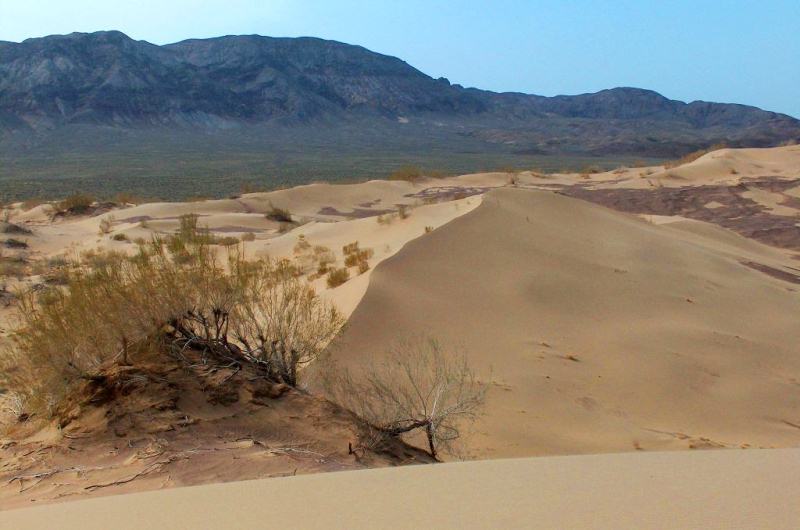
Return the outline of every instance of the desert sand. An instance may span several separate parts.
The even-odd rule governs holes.
[[[800,505],[795,501],[800,487],[800,450],[718,451],[620,454],[497,460],[324,474],[202,486],[95,499],[6,512],[0,520],[0,528],[11,530],[54,528],[73,530],[153,528],[189,529],[210,528],[240,529],[290,526],[303,529],[435,528],[439,529],[534,528],[633,530],[648,529],[719,530],[765,528],[776,530],[795,530],[800,520]]]
[[[230,515],[231,498],[252,499],[253,511],[239,511],[242,526],[265,520],[284,495],[311,514],[299,526],[326,527],[335,515],[348,527],[419,527],[420,520],[437,527],[495,527],[480,515],[491,507],[506,506],[500,526],[635,528],[692,528],[737,527],[796,528],[800,516],[787,502],[798,490],[797,451],[800,434],[800,146],[767,149],[723,149],[678,167],[625,168],[596,174],[488,173],[405,182],[374,181],[349,185],[316,184],[219,200],[99,207],[92,215],[54,216],[52,206],[14,207],[9,220],[34,232],[21,237],[29,248],[3,251],[29,261],[30,273],[11,284],[31,286],[46,281],[46,264],[100,248],[135,253],[134,239],[173,233],[182,214],[193,213],[215,236],[243,238],[245,256],[305,259],[299,241],[328,248],[342,267],[342,246],[354,242],[373,251],[368,270],[333,288],[306,271],[315,288],[349,317],[347,328],[330,349],[333,360],[350,367],[381,357],[397,339],[427,334],[466,354],[489,391],[484,414],[465,433],[461,449],[468,459],[543,457],[305,476],[93,499],[3,514],[0,523],[21,529],[63,519],[66,528],[83,513],[106,513],[139,524],[152,514],[173,517],[174,527],[203,527]],[[185,399],[171,416],[160,418],[168,435],[145,433],[128,444],[113,433],[82,438],[102,426],[102,410],[62,431],[51,427],[19,439],[0,439],[0,509],[196,484],[410,463],[421,460],[402,452],[361,463],[347,452],[353,429],[344,416],[326,417],[325,407],[295,395],[270,411],[254,408],[246,388],[237,406],[197,405],[203,399]],[[254,429],[255,421],[281,421],[293,438],[289,446]],[[0,305],[0,343],[13,327],[13,303]],[[267,217],[273,206],[291,211],[293,224]],[[188,428],[175,419],[178,413],[193,417]],[[557,457],[553,456],[621,452],[636,454]],[[93,517],[82,522],[84,529],[105,521]],[[97,460],[108,467],[83,472]],[[285,448],[306,450],[300,459]],[[434,504],[422,481],[436,492]],[[313,366],[307,380],[315,391]],[[311,418],[308,425],[290,419]]]

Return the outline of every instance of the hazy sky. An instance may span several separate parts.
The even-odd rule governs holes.
[[[689,101],[697,99],[750,104],[800,117],[800,0],[620,0],[616,1],[584,0],[461,0],[457,1],[413,0],[380,1],[332,0],[0,0],[0,40],[18,41],[47,34],[116,29],[136,38],[160,44],[188,38],[251,33],[274,36],[316,36],[357,44],[382,53],[398,56],[433,77],[447,76],[454,83],[501,91],[517,91],[547,95],[585,93],[616,86],[633,86],[654,89],[671,98]]]

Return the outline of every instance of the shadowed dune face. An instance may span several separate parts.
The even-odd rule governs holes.
[[[792,261],[780,252],[729,234],[701,233],[653,224],[588,203],[547,192],[501,189],[490,192],[476,210],[413,242],[374,270],[365,298],[353,314],[333,356],[345,364],[354,364],[366,356],[381,355],[398,336],[429,333],[464,350],[491,388],[486,413],[468,442],[468,452],[483,457],[711,447],[768,447],[800,444],[800,380],[799,329],[800,299],[797,286],[742,264],[743,260],[779,269]]]

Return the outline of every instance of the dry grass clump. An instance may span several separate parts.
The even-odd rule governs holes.
[[[281,223],[293,223],[292,214],[286,209],[281,208],[274,206],[270,201],[268,211],[266,212],[265,217],[270,220]]]
[[[435,339],[416,339],[399,343],[385,360],[366,364],[356,371],[334,368],[326,370],[322,382],[328,396],[334,401],[353,412],[363,420],[368,427],[365,439],[368,444],[378,444],[387,438],[401,438],[421,431],[424,435],[431,457],[438,458],[440,452],[453,452],[455,440],[460,437],[463,422],[475,420],[485,400],[486,387],[480,384],[463,355],[448,354]]]
[[[119,242],[129,241],[129,239],[126,234],[122,233],[117,233],[112,236],[111,239],[115,241],[121,241]]]
[[[410,165],[406,165],[397,169],[390,174],[388,178],[390,180],[400,180],[410,182],[415,182],[421,179],[423,176],[422,170],[417,166]]]
[[[96,201],[95,197],[89,194],[82,193],[78,193],[65,198],[54,205],[57,214],[68,215],[82,215],[90,212],[92,206]]]
[[[358,241],[356,241],[344,246],[342,250],[345,258],[345,267],[357,267],[359,274],[363,274],[364,272],[368,271],[370,267],[368,261],[374,254],[373,250],[369,248],[365,249],[360,249]]]
[[[99,223],[99,231],[101,235],[109,234],[113,228],[114,223],[116,218],[112,215],[109,216],[102,218]]]
[[[411,216],[410,215],[410,211],[408,206],[404,204],[400,204],[399,206],[398,204],[398,210],[397,214],[400,219],[406,219]]]
[[[167,355],[180,361],[188,348],[199,352],[207,363],[239,368],[246,363],[268,380],[295,386],[300,368],[318,357],[345,321],[335,308],[320,299],[309,285],[297,278],[296,270],[286,261],[261,260],[247,263],[238,252],[231,252],[226,266],[218,262],[216,255],[203,241],[183,242],[178,254],[167,241],[152,240],[133,257],[107,251],[85,256],[83,261],[68,270],[66,286],[22,293],[19,302],[20,328],[14,333],[11,347],[0,356],[0,385],[24,401],[26,412],[47,416],[60,413],[59,406],[81,381],[103,378],[104,369],[116,364],[129,365]]]
[[[246,242],[250,242],[255,241],[256,238],[255,233],[251,232],[246,232],[248,233],[244,233],[241,237],[241,241]]]
[[[335,288],[345,283],[349,280],[349,272],[347,268],[339,268],[337,269],[330,269],[326,281],[329,288]]]
[[[687,154],[676,160],[666,162],[664,165],[665,169],[670,169],[692,162],[713,151],[723,149],[729,147],[724,143],[717,143],[705,149],[698,150]]]

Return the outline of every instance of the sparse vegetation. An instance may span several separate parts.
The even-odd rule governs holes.
[[[42,416],[59,415],[59,405],[79,382],[102,377],[103,369],[115,364],[127,365],[155,359],[165,354],[179,360],[187,348],[198,350],[207,362],[232,367],[246,363],[268,380],[296,386],[300,369],[319,355],[344,322],[339,312],[321,300],[307,284],[299,280],[290,262],[263,260],[248,263],[235,251],[224,268],[203,240],[184,241],[179,256],[164,242],[156,240],[142,247],[135,257],[107,251],[84,257],[84,261],[68,270],[66,287],[24,292],[19,301],[22,326],[15,335],[12,347],[0,357],[0,384],[24,401],[26,410]]]
[[[246,242],[250,242],[255,241],[256,238],[255,233],[251,232],[246,232],[248,233],[244,233],[241,237],[241,241]]]
[[[349,272],[347,268],[339,268],[337,269],[331,269],[328,273],[327,279],[326,281],[329,288],[335,288],[345,283],[349,280]]]
[[[358,267],[360,273],[366,272],[369,268],[368,260],[374,255],[373,249],[361,249],[358,242],[356,241],[343,246],[343,253],[345,257],[345,267]]]
[[[387,438],[408,436],[418,431],[423,432],[429,453],[437,459],[441,452],[453,452],[455,442],[460,436],[463,423],[475,420],[485,400],[486,387],[480,384],[463,355],[447,354],[435,339],[417,339],[399,343],[385,360],[368,364],[355,371],[335,368],[327,371],[323,383],[327,393],[333,400],[358,415],[368,425],[364,438],[367,444],[376,444]]]
[[[112,236],[112,240],[119,241],[127,241],[130,239],[123,233],[117,233]]]
[[[265,216],[266,218],[273,221],[281,223],[292,223],[293,221],[291,213],[286,209],[274,206],[270,201],[268,210]]]
[[[114,222],[115,222],[115,218],[112,214],[101,219],[99,223],[99,231],[101,235],[109,234],[113,228]]]
[[[89,213],[92,206],[96,201],[95,197],[89,194],[79,193],[67,197],[55,204],[55,210],[57,214],[66,215],[81,215]]]
[[[410,216],[410,212],[408,206],[404,204],[400,204],[399,206],[398,204],[398,212],[397,214],[400,219],[406,219]]]

